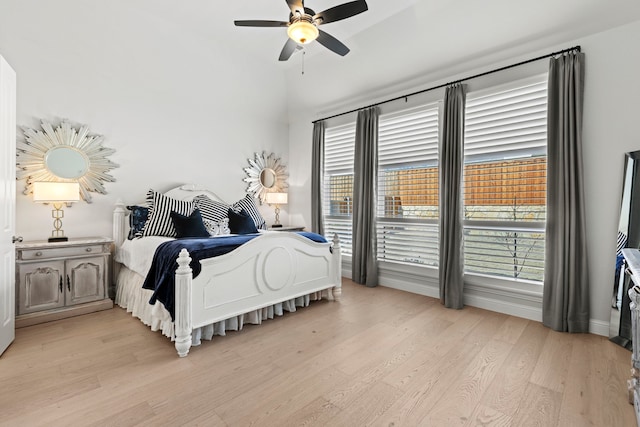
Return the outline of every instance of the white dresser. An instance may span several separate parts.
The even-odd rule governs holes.
[[[629,401],[634,404],[637,424],[640,427],[640,337],[639,333],[640,311],[640,250],[628,248],[622,250],[626,265],[626,273],[629,274],[633,283],[628,292],[631,301],[630,305],[632,330],[632,354],[631,358],[632,366],[632,378],[628,381],[629,391]]]
[[[106,309],[113,308],[113,302],[108,297],[109,271],[111,251],[113,240],[109,238],[95,237],[89,238],[70,239],[66,242],[33,241],[16,244],[16,324],[17,328]]]

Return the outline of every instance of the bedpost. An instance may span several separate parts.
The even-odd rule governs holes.
[[[335,300],[339,300],[342,294],[341,285],[342,272],[341,269],[341,256],[340,241],[337,234],[335,232],[332,240],[333,246],[332,244],[333,274],[333,279],[335,284],[336,284],[332,290],[333,298]]]
[[[118,199],[115,205],[113,213],[113,238],[116,248],[118,248],[122,245],[126,238],[125,233],[125,206],[122,200]]]
[[[175,275],[175,317],[174,321],[175,339],[175,347],[180,357],[186,357],[192,344],[191,305],[192,283],[192,270],[190,266],[191,259],[187,250],[183,248],[180,253],[177,262],[179,266]]]
[[[113,213],[113,232],[112,236],[114,241],[115,250],[118,250],[122,245],[126,239],[125,230],[125,221],[126,213],[125,206],[122,200],[117,199]],[[112,265],[111,283],[109,283],[109,297],[115,300],[116,298],[116,284],[120,269],[120,264],[115,261],[115,256],[111,255]]]

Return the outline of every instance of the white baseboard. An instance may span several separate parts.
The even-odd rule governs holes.
[[[589,326],[589,332],[593,334],[609,337],[609,322],[594,319],[590,319]]]
[[[483,293],[482,285],[472,284],[464,296],[464,304],[475,307],[535,321],[542,322],[541,295],[533,295],[529,293],[515,290],[516,292],[508,297],[502,292],[485,288]],[[439,290],[436,278],[428,276],[419,276],[409,268],[403,271],[383,267],[380,272],[381,286],[439,299]],[[593,334],[608,337],[609,333],[609,322],[595,319],[591,319],[589,323],[589,332]],[[343,263],[343,276],[351,279],[351,262],[350,258],[347,263]],[[477,294],[480,290],[482,295]]]

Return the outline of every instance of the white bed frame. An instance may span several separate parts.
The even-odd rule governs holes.
[[[294,233],[284,232],[267,232],[253,239],[230,253],[201,261],[201,273],[193,279],[188,251],[184,248],[179,255],[175,279],[175,314],[174,319],[175,347],[180,357],[186,357],[192,344],[192,331],[197,328],[315,292],[322,292],[330,300],[337,300],[341,295],[341,254],[338,237],[334,236],[332,243],[318,243]],[[124,203],[119,200],[113,212],[114,228],[114,240],[117,250],[125,240],[128,229],[127,214]],[[210,197],[220,200],[215,194],[193,185],[185,185],[166,192],[167,196],[188,201],[199,194],[206,194]]]

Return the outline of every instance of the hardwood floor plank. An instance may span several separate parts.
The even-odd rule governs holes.
[[[630,352],[599,336],[564,334],[551,331],[539,323],[469,307],[459,310],[446,310],[438,300],[387,288],[367,288],[345,280],[341,302],[313,302],[311,306],[227,335],[193,348],[187,358],[177,358],[172,341],[153,331],[119,308],[16,330],[16,340],[0,358],[0,426],[180,426],[293,425],[297,426],[424,425],[507,426],[533,425],[556,426],[635,426],[633,407],[626,402],[626,383],[630,368]]]
[[[558,420],[560,408],[562,400],[562,393],[532,383],[528,383],[526,387],[521,399],[521,403],[513,418],[513,425],[525,427],[545,427],[558,426]]]
[[[553,331],[550,331],[546,339],[539,358],[533,371],[530,381],[535,384],[559,392],[563,392],[567,379],[570,363],[571,365],[572,340],[567,340],[565,334]]]
[[[477,405],[465,424],[465,427],[509,427],[514,425],[510,416],[508,416],[483,405]]]
[[[429,425],[444,425],[448,426],[465,425],[471,417],[474,410],[478,405],[486,390],[513,346],[502,341],[494,340],[487,343],[477,354],[464,369],[461,375],[461,379],[455,388],[449,388],[443,395],[439,404],[420,421]]]
[[[304,407],[297,409],[288,419],[283,422],[282,426],[300,427],[313,426],[330,425],[329,421],[340,413],[340,409],[323,398],[319,397]]]
[[[530,379],[550,330],[538,323],[529,321],[519,340],[515,343],[497,375],[482,399],[482,404],[513,418],[519,407],[522,395]]]
[[[581,334],[573,337],[573,348],[567,382],[564,392],[559,421],[559,426],[598,425],[635,426],[635,417],[633,413],[633,406],[627,402],[626,380],[630,377],[630,363],[626,366],[614,359],[607,359],[606,355],[615,354],[610,351],[616,345],[602,337]]]

